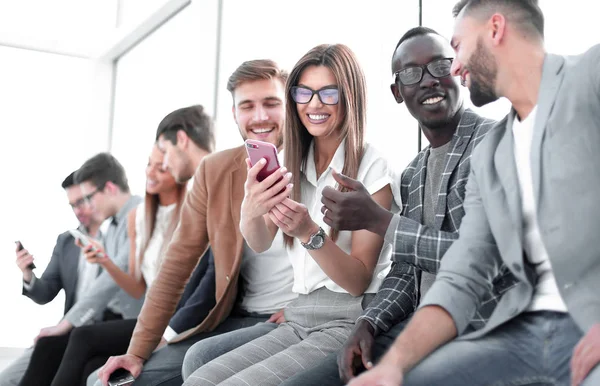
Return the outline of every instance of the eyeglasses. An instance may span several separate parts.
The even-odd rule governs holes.
[[[98,188],[94,190],[94,191],[83,197],[83,201],[84,200],[89,203],[93,197],[95,195],[101,191],[102,190]]]
[[[452,58],[444,58],[442,59],[434,60],[424,65],[407,67],[394,73],[395,79],[400,81],[403,85],[408,86],[420,83],[426,69],[429,73],[429,74],[435,78],[441,78],[451,74]]]
[[[69,204],[73,210],[76,209],[77,209],[87,204],[89,204],[89,201],[84,197],[79,199],[73,203],[69,203]]]
[[[309,104],[315,94],[318,94],[318,97],[321,102],[326,105],[334,105],[338,104],[339,100],[339,89],[335,86],[327,86],[318,90],[313,90],[307,87],[303,86],[293,86],[291,89],[291,96],[293,100],[297,103],[302,104]]]

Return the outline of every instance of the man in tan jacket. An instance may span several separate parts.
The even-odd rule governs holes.
[[[105,386],[110,375],[117,368],[124,368],[137,378],[136,384],[169,385],[182,384],[181,369],[185,349],[201,339],[250,326],[266,321],[278,323],[283,319],[282,308],[297,295],[292,293],[293,274],[283,243],[275,243],[270,250],[260,254],[254,253],[245,243],[239,229],[240,211],[246,176],[246,149],[242,146],[215,153],[204,158],[194,175],[194,181],[183,206],[180,223],[165,254],[160,273],[148,293],[127,353],[122,356],[110,358],[98,375]],[[243,138],[249,138],[269,142],[281,148],[284,113],[284,86],[287,75],[271,60],[255,60],[242,63],[230,77],[227,86],[233,97],[232,113]],[[210,244],[214,256],[216,287],[216,305],[201,324],[171,340],[167,346],[153,353],[159,342],[182,294],[185,285],[198,261]],[[246,333],[241,338],[251,340],[269,331],[270,327],[268,322],[253,330],[256,337]]]

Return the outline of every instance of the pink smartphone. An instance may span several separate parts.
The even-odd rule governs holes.
[[[267,163],[259,173],[257,177],[258,181],[262,181],[276,171],[281,168],[277,156],[277,149],[273,144],[266,142],[249,139],[245,141],[247,153],[253,167],[262,158],[266,159]]]

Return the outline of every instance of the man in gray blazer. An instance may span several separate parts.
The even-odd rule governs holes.
[[[65,292],[65,301],[64,310],[65,314],[72,308],[76,301],[84,296],[89,284],[98,273],[97,267],[87,264],[83,255],[68,231],[59,235],[49,263],[41,277],[37,279],[30,266],[35,260],[26,248],[16,253],[17,258],[16,263],[23,273],[23,294],[39,304],[50,303],[63,288]],[[101,222],[92,216],[93,209],[86,202],[79,186],[74,181],[74,171],[62,182],[62,187],[65,191],[70,205],[80,224],[79,230],[94,237],[98,237]],[[29,363],[33,348],[29,348],[14,362],[10,366],[0,373],[0,386],[17,386]],[[43,329],[36,339],[47,333],[47,329]]]
[[[599,385],[600,381],[600,230],[600,207],[597,202],[600,189],[600,174],[596,170],[600,162],[600,45],[579,56],[565,57],[548,54],[544,51],[542,14],[535,0],[462,0],[455,8],[456,23],[452,44],[457,54],[453,64],[453,74],[465,79],[475,105],[483,105],[504,96],[511,101],[514,110],[489,133],[472,155],[471,169],[464,206],[466,213],[459,231],[460,236],[444,256],[437,278],[414,317],[386,355],[377,366],[354,381],[349,385],[504,385],[508,384]],[[490,286],[490,280],[503,262],[520,282],[502,297],[486,326],[474,333],[464,334],[467,325]]]

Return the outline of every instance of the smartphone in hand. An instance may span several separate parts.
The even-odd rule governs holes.
[[[281,168],[277,156],[277,149],[273,144],[266,142],[249,139],[245,141],[246,149],[249,158],[252,165],[253,166],[263,158],[268,162],[258,174],[257,178],[259,182],[263,180]]]
[[[110,376],[108,382],[108,386],[124,386],[133,384],[135,379],[130,372],[122,368],[118,368]]]
[[[76,239],[85,247],[92,244],[88,236],[87,236],[78,230],[76,229],[71,229],[73,230],[69,230],[69,233]],[[97,251],[96,247],[92,247],[92,251],[98,252]],[[103,253],[99,253],[98,256],[100,257],[104,257]]]
[[[17,252],[18,252],[24,249],[24,248],[21,242],[19,241],[15,241],[15,243],[17,247]],[[28,269],[32,270],[36,268],[35,264],[33,263],[31,263],[28,267]]]

